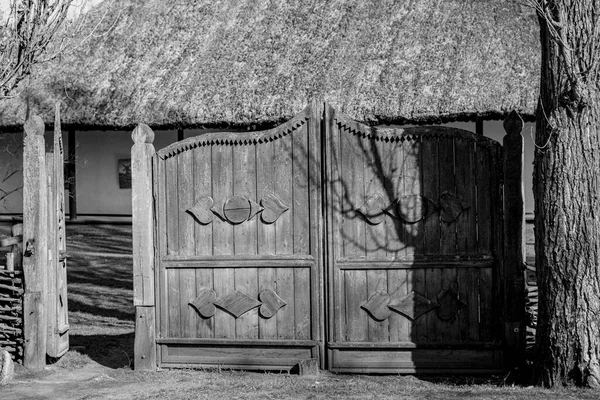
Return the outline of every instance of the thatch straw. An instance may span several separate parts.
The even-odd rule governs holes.
[[[107,2],[113,7],[93,36],[73,52],[39,69],[29,91],[32,105],[48,122],[52,121],[53,104],[57,99],[66,104],[63,123],[86,127],[130,127],[140,122],[156,127],[211,127],[227,125],[272,124],[287,120],[306,106],[310,98],[315,96],[330,102],[339,110],[358,120],[371,123],[436,122],[473,119],[477,116],[501,118],[513,109],[533,116],[538,93],[539,67],[538,29],[534,11],[511,0],[329,1],[254,0],[224,1],[204,0],[192,1],[128,1],[104,2],[94,11],[87,28],[95,26],[103,15]],[[23,98],[0,103],[0,126],[13,126],[24,122]]]

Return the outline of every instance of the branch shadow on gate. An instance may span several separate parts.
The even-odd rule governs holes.
[[[329,234],[326,245],[330,247],[328,285],[326,322],[335,326],[328,328],[326,340],[334,350],[348,353],[338,367],[349,372],[383,372],[387,371],[426,372],[452,372],[455,365],[462,370],[476,370],[481,357],[496,357],[494,352],[477,352],[494,342],[491,269],[468,263],[481,256],[481,239],[494,242],[486,224],[477,223],[477,208],[482,218],[494,219],[486,210],[494,200],[486,199],[490,184],[477,185],[477,174],[487,166],[493,172],[491,157],[477,155],[474,134],[452,128],[430,127],[399,129],[370,127],[339,117],[325,138],[323,164],[324,205]],[[318,157],[307,154],[311,163],[321,163]],[[482,364],[495,365],[497,360],[485,360]],[[487,248],[482,252],[491,258]]]

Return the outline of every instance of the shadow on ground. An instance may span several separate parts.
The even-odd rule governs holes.
[[[67,225],[67,251],[69,255],[67,271],[68,299],[70,331],[70,347],[90,357],[93,361],[110,368],[128,368],[132,367],[134,340],[134,326],[132,244],[131,225],[86,225]]]
[[[99,364],[113,369],[126,368],[133,368],[133,362],[134,332],[118,335],[72,335],[70,338],[70,347],[86,355],[91,359]]]

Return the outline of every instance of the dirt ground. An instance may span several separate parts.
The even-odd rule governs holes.
[[[340,375],[323,372],[317,377],[302,377],[285,373],[263,373],[236,371],[170,370],[155,372],[137,372],[130,370],[133,356],[134,320],[132,277],[131,225],[82,225],[67,226],[69,259],[68,272],[70,339],[72,351],[40,372],[32,373],[17,364],[15,378],[9,385],[0,387],[0,400],[23,399],[300,399],[363,399],[367,398],[394,399],[460,399],[464,398],[507,399],[598,399],[597,393],[573,390],[549,391],[537,388],[512,386],[510,376],[461,377],[455,378],[437,377]],[[528,231],[528,243],[531,251],[532,233]]]

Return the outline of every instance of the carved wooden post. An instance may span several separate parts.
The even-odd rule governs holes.
[[[514,110],[504,121],[504,128],[507,133],[503,140],[504,152],[504,225],[505,319],[505,335],[507,348],[506,357],[506,367],[511,368],[519,367],[524,360],[524,347],[525,329],[524,325],[525,303],[525,290],[524,271],[525,267],[524,222],[525,218],[524,209],[523,166],[523,138],[521,134],[523,127],[523,120]]]
[[[24,254],[23,265],[25,290],[24,295],[24,366],[33,370],[40,370],[45,367],[46,353],[46,342],[47,316],[45,310],[47,275],[46,265],[47,261],[47,202],[46,163],[44,135],[44,121],[38,116],[34,116],[27,120],[24,126],[25,133],[23,163],[23,238]]]
[[[155,151],[153,144],[154,132],[146,124],[141,124],[133,130],[132,137],[134,143],[132,150],[132,200],[133,222],[133,264],[134,286],[134,303],[136,310],[135,343],[134,348],[134,369],[139,370],[156,370],[155,319],[154,269],[154,208],[152,186],[152,162]]]

